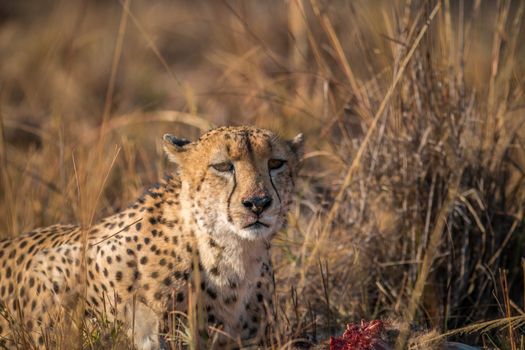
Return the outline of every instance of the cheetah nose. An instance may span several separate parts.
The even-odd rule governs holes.
[[[265,196],[253,196],[242,200],[242,204],[247,208],[257,215],[261,214],[264,210],[270,206],[272,202],[272,198],[267,195],[263,195]]]

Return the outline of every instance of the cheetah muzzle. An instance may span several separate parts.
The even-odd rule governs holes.
[[[0,314],[23,324],[31,333],[35,347],[43,348],[56,323],[67,318],[68,312],[82,297],[89,313],[123,324],[137,349],[158,349],[160,345],[159,335],[167,334],[172,310],[187,312],[191,306],[203,314],[210,334],[214,328],[243,341],[261,341],[272,318],[274,281],[269,252],[270,240],[283,226],[292,201],[299,160],[302,155],[303,142],[301,134],[290,141],[282,140],[270,131],[251,127],[224,127],[209,131],[193,142],[167,134],[163,138],[164,148],[170,160],[178,165],[176,173],[147,191],[126,210],[102,220],[92,227],[84,228],[73,225],[59,225],[38,229],[0,243]],[[9,347],[17,347],[17,341],[8,322],[0,315],[0,335]]]

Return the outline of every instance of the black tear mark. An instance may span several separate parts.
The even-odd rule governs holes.
[[[232,190],[228,198],[227,203],[227,216],[228,222],[232,223],[233,225],[233,222],[230,211],[231,199],[236,188],[236,174],[234,169],[233,174],[233,180],[234,182]]]
[[[271,175],[271,171],[269,169],[268,173],[270,181],[271,184],[279,200],[279,201],[281,205],[281,198],[278,191],[277,192],[276,186],[275,186]]]

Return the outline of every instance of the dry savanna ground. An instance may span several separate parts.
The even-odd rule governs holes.
[[[174,171],[162,154],[160,137],[165,131],[191,139],[213,126],[247,124],[270,128],[288,137],[303,131],[308,142],[297,192],[297,205],[289,217],[289,226],[275,238],[273,253],[277,279],[278,319],[274,328],[275,348],[288,348],[292,345],[325,344],[330,335],[340,334],[349,321],[384,319],[391,330],[388,341],[399,348],[437,348],[445,338],[491,349],[524,349],[525,207],[525,60],[524,1],[492,0],[367,1],[317,0],[257,1],[38,0],[40,1],[0,1],[0,238],[11,237],[34,228],[60,222],[84,225],[124,207],[166,172]],[[122,349],[128,346],[117,324],[78,321],[54,327],[59,348]],[[174,347],[194,346],[191,323],[174,335]],[[14,327],[19,339],[25,339],[23,326]]]

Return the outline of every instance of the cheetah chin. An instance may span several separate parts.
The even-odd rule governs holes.
[[[246,344],[259,344],[265,341],[274,316],[273,305],[274,280],[269,251],[271,238],[286,224],[286,217],[292,202],[299,162],[302,156],[303,139],[301,134],[291,140],[283,140],[270,131],[251,127],[223,127],[209,131],[194,142],[168,134],[163,137],[163,145],[168,158],[177,165],[177,170],[158,185],[151,188],[124,211],[103,219],[91,227],[84,228],[74,225],[57,225],[28,232],[10,240],[0,241],[0,347],[4,341],[9,349],[24,346],[12,325],[22,325],[30,333],[33,348],[42,348],[59,342],[56,324],[71,324],[69,318],[81,299],[85,300],[87,312],[111,322],[121,322],[137,349],[157,349],[170,338],[168,333],[172,326],[174,311],[185,313],[192,309],[206,321],[209,339],[215,339],[220,346],[226,346],[230,339],[239,339]]]

